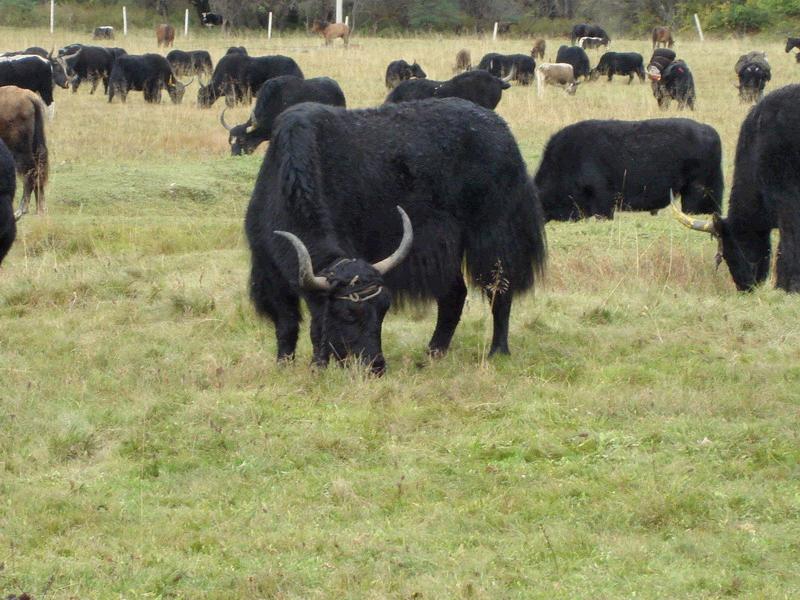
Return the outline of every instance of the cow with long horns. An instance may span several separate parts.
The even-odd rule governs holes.
[[[13,209],[13,202],[16,190],[15,163],[13,157],[4,142],[0,138],[0,265],[16,239],[16,224]]]
[[[259,90],[255,107],[246,123],[232,127],[228,126],[224,119],[225,108],[220,116],[220,121],[228,132],[232,155],[251,154],[261,143],[270,139],[275,119],[287,108],[303,102],[316,102],[332,106],[346,107],[345,97],[338,83],[332,79],[325,77],[304,79],[289,75],[274,78],[266,82]]]
[[[157,54],[146,54],[142,55],[127,55],[119,57],[114,64],[109,81],[108,98],[109,103],[113,101],[116,94],[125,103],[129,91],[142,91],[146,103],[159,103],[161,99],[161,90],[166,87],[171,100],[175,104],[181,103],[186,87],[191,84],[191,80],[185,84],[177,80],[166,58]]]
[[[800,98],[800,85],[794,84],[779,89],[769,94],[753,107],[742,124],[736,152],[734,176],[727,217],[715,216],[712,221],[695,220],[685,215],[673,204],[679,220],[690,229],[713,234],[719,242],[718,262],[724,259],[738,290],[747,291],[766,280],[769,271],[771,256],[770,232],[778,227],[780,235],[776,266],[776,287],[791,292],[800,292],[800,140],[796,134],[800,129],[800,114],[796,111]]]
[[[439,303],[437,325],[427,349],[435,356],[446,352],[460,318],[467,291],[462,272],[463,263],[473,282],[489,294],[495,324],[490,353],[508,353],[509,316],[513,297],[534,285],[535,275],[543,269],[546,251],[541,208],[518,147],[505,122],[493,112],[460,99],[429,100],[351,111],[308,102],[286,110],[278,119],[246,214],[245,227],[252,255],[251,295],[258,312],[272,320],[276,329],[278,360],[294,358],[300,318],[299,298],[304,297],[311,313],[311,335],[315,364],[324,365],[332,358],[357,357],[379,375],[386,368],[381,346],[381,327],[393,295],[419,300],[434,299]]]

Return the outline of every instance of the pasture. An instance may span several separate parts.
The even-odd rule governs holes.
[[[224,105],[197,109],[195,83],[181,105],[145,105],[139,92],[114,105],[84,84],[76,95],[57,89],[55,119],[48,126],[51,167],[47,216],[26,215],[0,274],[0,595],[29,592],[36,598],[718,598],[792,598],[800,595],[800,299],[765,287],[749,295],[737,294],[724,264],[714,270],[715,241],[679,226],[668,214],[618,214],[616,220],[547,225],[550,258],[546,283],[512,307],[511,357],[485,358],[491,333],[491,310],[473,289],[448,356],[431,362],[424,352],[436,318],[432,306],[395,307],[385,320],[383,342],[389,373],[377,380],[355,367],[313,371],[306,322],[294,365],[276,366],[274,330],[254,314],[246,290],[250,256],[243,237],[243,214],[264,152],[232,159],[218,116]],[[529,41],[436,38],[376,39],[354,35],[349,50],[324,48],[321,37],[223,37],[201,31],[175,40],[177,49],[209,48],[216,63],[229,45],[246,45],[252,55],[282,53],[294,57],[308,77],[327,75],[340,82],[351,108],[382,103],[384,68],[394,58],[417,59],[431,78],[449,79],[457,50],[469,47],[474,65],[486,51],[529,52]],[[513,86],[499,103],[533,175],[548,137],[566,124],[589,118],[661,118],[648,84],[583,83],[573,98],[552,87],[539,99],[534,87]],[[778,39],[694,42],[678,34],[676,50],[694,71],[698,110],[681,115],[714,125],[722,137],[727,194],[739,127],[749,107],[738,102],[732,65],[748,49],[767,49],[774,73],[766,91],[800,80],[800,68]],[[91,41],[87,34],[3,29],[5,50]],[[151,31],[136,31],[113,42],[132,52],[157,52]],[[649,40],[613,40],[611,50],[650,53]],[[243,122],[249,107],[227,111],[228,122]],[[547,60],[563,41],[548,39]],[[589,51],[593,66],[602,52]]]

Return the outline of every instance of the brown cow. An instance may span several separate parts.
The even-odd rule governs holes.
[[[27,212],[31,193],[36,195],[37,214],[43,214],[46,210],[44,188],[47,182],[49,169],[48,154],[44,126],[44,118],[45,107],[38,95],[31,91],[13,86],[2,86],[0,90],[0,138],[4,141],[14,158],[17,172],[23,180],[23,192],[16,218]]]
[[[456,62],[455,66],[453,70],[454,73],[459,73],[471,70],[471,56],[469,50],[463,49],[457,53],[456,58]]]
[[[169,47],[173,46],[175,35],[175,29],[172,25],[166,24],[161,24],[156,27],[156,34],[158,47],[163,47],[161,46]]]
[[[671,30],[669,27],[659,26],[653,27],[652,38],[653,49],[657,48],[660,45],[664,47],[672,48],[674,41],[672,37]]]
[[[326,46],[331,44],[334,39],[341,37],[346,47],[349,44],[350,30],[349,26],[343,23],[330,23],[323,21],[315,20],[311,29],[312,32],[321,34],[325,39],[325,44]]]
[[[531,52],[531,56],[535,59],[537,58],[543,60],[546,48],[546,41],[542,38],[538,38],[534,40],[533,45]]]

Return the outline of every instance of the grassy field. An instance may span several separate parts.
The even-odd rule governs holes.
[[[436,315],[431,306],[390,312],[383,329],[389,373],[376,381],[357,369],[311,370],[307,329],[303,330],[296,365],[277,367],[273,329],[255,316],[246,293],[249,258],[242,234],[243,213],[263,154],[231,159],[217,111],[197,109],[191,87],[182,106],[149,106],[135,93],[124,106],[83,88],[75,95],[58,90],[55,119],[48,127],[52,171],[47,217],[26,216],[0,278],[0,596],[26,591],[38,598],[718,598],[796,598],[800,593],[800,300],[766,287],[749,295],[736,294],[725,267],[714,270],[715,243],[676,224],[665,210],[657,216],[623,214],[613,221],[547,225],[550,259],[546,283],[512,309],[511,356],[484,360],[492,326],[488,307],[473,290],[448,357],[431,363],[424,352]],[[424,38],[385,40],[354,37],[352,49],[324,49],[318,38],[221,38],[211,34],[177,42],[182,49],[205,47],[218,59],[229,44],[245,44],[253,54],[279,52],[293,56],[308,76],[330,75],[340,82],[352,108],[381,103],[384,68],[392,58],[417,59],[432,78],[448,78],[456,50],[467,46],[476,62],[485,51],[527,52],[527,42]],[[513,86],[497,108],[510,124],[533,174],[548,136],[573,121],[594,117],[636,119],[661,116],[648,86],[620,81],[583,84],[575,97]],[[768,90],[798,80],[800,68],[778,40],[697,42],[679,39],[677,49],[694,70],[699,100],[692,118],[714,125],[723,138],[726,181],[730,182],[735,142],[747,108],[737,101],[732,64],[746,50],[766,48],[774,66]],[[6,49],[86,41],[86,35],[0,29]],[[157,51],[150,31],[116,41],[132,52]],[[615,40],[612,49],[649,53],[648,42]],[[249,109],[237,107],[232,116],[243,120]],[[548,40],[550,58],[561,40]]]

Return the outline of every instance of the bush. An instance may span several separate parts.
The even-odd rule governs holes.
[[[757,32],[768,26],[771,20],[770,12],[754,4],[726,3],[713,10],[709,16],[708,29],[732,30],[740,33],[750,33]]]

